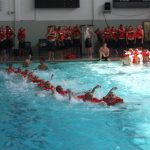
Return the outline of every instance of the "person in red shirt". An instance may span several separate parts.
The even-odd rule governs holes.
[[[53,94],[55,87],[49,82],[51,81],[46,81],[44,82],[40,83],[42,82],[38,83],[38,87],[42,88],[42,90],[51,91],[52,91]]]
[[[37,76],[32,73],[34,72],[30,72],[28,75],[28,79],[27,77],[28,80],[26,81],[35,83],[40,84],[40,86],[38,85],[40,88],[42,84],[43,85],[45,82],[45,81],[41,79]]]
[[[21,68],[19,66],[14,72],[14,73],[19,74],[22,72]]]
[[[127,47],[130,48],[134,48],[135,47],[134,42],[135,44],[135,32],[132,26],[129,26],[129,27],[126,33],[126,39]]]
[[[117,56],[116,55],[118,56],[117,47],[117,39],[118,37],[116,28],[112,27],[110,30],[111,36],[110,43],[111,55]]]
[[[114,93],[113,91],[117,89],[117,87],[113,87],[108,93],[106,96],[101,99],[101,100],[107,104],[107,106],[112,106],[119,103],[123,103],[124,102],[123,99],[119,97],[115,94]]]
[[[65,56],[69,54],[70,54],[70,49],[69,51],[70,46],[69,48],[68,37],[68,29],[66,25],[64,28],[64,41],[63,39],[64,47],[64,54]]]
[[[119,103],[123,103],[123,99],[114,94],[113,91],[117,89],[117,87],[115,87],[111,88],[111,89],[106,95],[106,96],[100,99],[93,96],[96,89],[101,87],[102,86],[99,85],[95,86],[92,90],[85,93],[86,94],[76,96],[76,99],[81,100],[85,102],[97,103],[101,103],[107,105],[107,106],[111,106],[116,104]]]
[[[12,65],[13,64],[9,64],[8,68],[6,68],[6,72],[10,74],[10,73],[14,73],[15,69]]]
[[[84,98],[87,99],[85,100],[93,103],[100,103],[104,104],[108,106],[112,106],[119,103],[123,103],[123,99],[119,97],[115,94],[114,93],[113,91],[117,89],[117,87],[113,87],[107,94],[106,96],[101,99],[94,98],[89,95],[87,97],[86,94]]]
[[[22,27],[18,30],[18,34],[19,48],[19,54],[20,56],[24,56],[25,52],[25,45],[26,33],[26,29]]]
[[[57,46],[57,50],[58,54],[62,60],[64,57],[64,41],[65,37],[64,36],[64,32],[63,27],[59,26],[57,30],[57,41],[56,39]]]
[[[6,53],[10,56],[11,55],[14,44],[14,33],[12,29],[13,28],[11,28],[8,26],[6,26]]]
[[[56,91],[56,92],[62,96],[68,96],[69,100],[71,99],[71,91],[69,90],[64,90],[62,86],[61,85],[57,85],[59,86],[56,86],[55,91],[53,93]]]
[[[126,31],[123,25],[120,25],[119,29],[118,30],[118,53],[121,57],[123,54],[124,49],[126,49]]]
[[[65,42],[66,54],[71,54],[72,52],[72,46],[73,46],[72,42],[73,44],[72,39],[72,27],[70,26],[68,27],[66,27],[66,29],[64,33],[65,38]]]
[[[111,44],[110,45],[111,33],[111,29],[110,31],[111,28],[109,26],[105,28],[103,33],[104,35],[103,34],[104,39],[104,43],[105,41],[107,43],[109,48],[110,48]]]
[[[28,69],[25,70],[21,72],[22,77],[27,77],[30,72]]]
[[[144,49],[142,50],[143,62],[149,62],[150,60],[150,51],[148,49]]]
[[[95,31],[95,33],[97,36],[97,38],[98,42],[102,43],[104,41],[103,38],[104,32],[103,34],[104,31],[99,29],[98,27]]]
[[[141,25],[138,25],[138,26],[135,32],[135,38],[136,48],[141,49],[142,49],[143,44],[144,40],[144,32]]]
[[[81,46],[81,33],[80,29],[78,25],[76,25],[73,29],[72,33],[73,31],[73,45],[75,53],[79,58],[81,55],[81,48],[80,50]]]
[[[95,97],[94,98],[94,93],[96,89],[101,87],[102,86],[98,85],[96,86],[91,90],[87,92],[84,93],[86,94],[76,96],[77,99],[80,100],[84,101],[84,102],[88,101],[86,102],[98,103],[103,102],[101,100]]]

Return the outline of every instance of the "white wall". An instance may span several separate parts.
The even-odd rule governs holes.
[[[112,0],[80,0],[80,8],[74,9],[34,9],[34,0],[4,0],[0,0],[1,4],[0,17],[0,21],[10,21],[14,19],[14,18],[13,14],[8,14],[8,11],[14,11],[14,6],[15,6],[15,12],[16,12],[15,16],[16,20],[38,20],[36,21],[43,20],[92,20],[93,17],[95,21],[96,20],[104,20],[103,11],[104,3],[107,2],[112,2]],[[117,20],[121,19],[126,20],[132,19],[133,20],[135,19],[146,20],[150,18],[150,9],[112,9],[112,13],[106,13],[105,15],[107,20]],[[92,8],[92,3],[93,1],[94,5],[93,10]],[[91,11],[94,10],[94,16]],[[15,5],[14,5],[14,1],[15,1]]]
[[[13,20],[13,16],[11,13],[9,16],[8,12],[13,12],[14,10],[14,3],[13,5],[14,0],[0,0],[0,21],[8,21]]]

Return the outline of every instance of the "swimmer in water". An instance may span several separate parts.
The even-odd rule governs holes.
[[[113,105],[117,103],[123,103],[123,99],[122,99],[113,93],[113,91],[117,89],[117,87],[113,87],[107,94],[105,97],[101,98],[97,98],[93,96],[96,89],[101,87],[102,86],[98,85],[96,86],[90,91],[89,91],[82,95],[75,96],[72,94],[76,99],[81,100],[85,102],[87,102],[98,103],[103,104],[108,106]]]
[[[45,65],[45,61],[44,58],[41,58],[40,61],[40,65],[38,67],[39,70],[43,71],[48,70],[48,68],[46,64]]]
[[[113,87],[107,94],[106,96],[102,98],[102,102],[103,100],[108,106],[113,105],[117,103],[123,103],[123,99],[119,97],[115,94],[114,93],[113,91],[118,89],[116,88],[118,87]]]
[[[27,59],[26,58],[23,64],[23,67],[29,67],[29,65],[33,62],[31,60],[32,56],[30,54]]]
[[[28,72],[30,71],[26,69],[26,70],[21,72],[21,74],[23,77],[27,77],[30,72]]]
[[[15,69],[12,64],[9,64],[8,68],[6,68],[6,72],[9,73],[14,73]]]
[[[68,90],[64,90],[62,86],[61,85],[57,85],[59,86],[56,86],[55,91],[62,96],[68,96],[69,100],[71,99],[71,92],[68,88]]]
[[[85,94],[77,96],[77,99],[82,99],[84,101],[93,101],[93,98],[96,100],[94,97],[94,93],[97,88],[102,88],[100,87],[102,86],[99,85],[95,86],[92,90],[85,92]],[[99,101],[97,98],[97,103]]]
[[[75,93],[70,92],[72,97],[73,97],[78,100],[82,100],[82,101],[86,102],[86,101],[94,103],[98,103],[103,102],[101,100],[95,97],[94,98],[94,93],[96,89],[101,87],[102,86],[99,85],[95,86],[92,90],[85,92],[84,93],[84,94],[79,95]]]
[[[18,74],[22,72],[21,68],[19,67],[14,71],[14,73]]]

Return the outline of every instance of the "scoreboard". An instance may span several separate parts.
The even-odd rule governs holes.
[[[116,8],[150,8],[150,0],[113,0],[113,7]]]
[[[79,8],[79,0],[35,0],[35,8]]]

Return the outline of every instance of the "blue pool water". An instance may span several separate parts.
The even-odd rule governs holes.
[[[0,65],[1,69],[0,73],[0,150],[149,150],[150,148],[150,69],[150,65],[122,67],[119,62],[106,62],[108,63],[100,62],[69,62],[65,63],[53,63],[49,64],[49,71],[41,72],[36,70],[35,73],[45,80],[49,80],[52,73],[54,74],[53,84],[56,85],[60,84],[67,89],[68,88],[75,92],[80,92],[89,90],[99,83],[102,87],[95,92],[96,97],[101,97],[105,95],[111,87],[116,86],[118,87],[116,94],[125,99],[125,103],[121,105],[108,108],[101,105],[97,105],[89,103],[79,102],[73,99],[70,102],[65,98],[58,95],[52,96],[45,92],[40,92],[38,88],[32,83],[27,83],[26,80],[14,75],[7,75],[2,68],[6,67],[6,65]],[[34,63],[29,69],[34,69],[38,64]],[[22,65],[15,64],[16,67]]]

